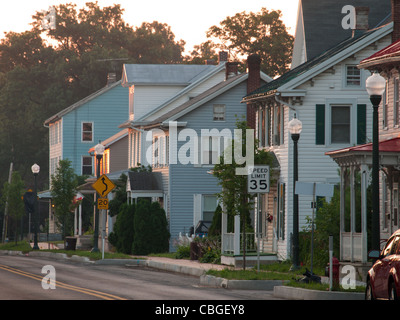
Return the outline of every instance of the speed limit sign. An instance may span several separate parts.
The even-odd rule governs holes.
[[[99,198],[97,202],[98,208],[100,210],[108,210],[109,200],[106,198]]]
[[[268,193],[269,191],[270,175],[270,170],[269,166],[257,165],[253,166],[249,166],[248,175],[248,192],[251,193]]]

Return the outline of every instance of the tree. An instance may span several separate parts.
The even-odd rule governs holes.
[[[261,70],[271,77],[283,74],[289,70],[293,44],[293,37],[288,33],[284,24],[281,19],[281,11],[277,10],[268,11],[266,8],[262,8],[260,12],[256,13],[251,12],[249,13],[244,12],[238,13],[232,17],[228,17],[220,23],[220,27],[215,25],[209,28],[207,32],[207,37],[210,38],[214,37],[221,42],[217,46],[224,50],[228,50],[237,60],[242,60],[242,57],[246,57],[250,54],[259,54],[262,60]]]
[[[74,208],[73,205],[73,201],[77,191],[77,177],[71,165],[71,161],[67,160],[60,160],[54,175],[52,175],[51,194],[55,209],[55,215],[57,226],[62,228],[64,237],[68,234],[73,234],[73,217],[72,212]]]
[[[2,199],[3,203],[7,203],[9,216],[13,218],[15,242],[17,245],[18,233],[18,229],[19,221],[22,219],[25,212],[25,205],[23,200],[24,188],[24,183],[21,178],[19,172],[15,171],[12,174],[12,178],[11,183],[5,182],[2,193]]]
[[[246,163],[240,164],[236,163],[235,158],[229,160],[229,163],[224,163],[224,154],[220,158],[220,162],[214,166],[213,175],[217,177],[222,188],[219,198],[221,201],[228,216],[240,215],[241,223],[241,229],[243,233],[242,241],[242,247],[244,260],[243,267],[245,270],[245,257],[246,249],[245,236],[246,230],[250,225],[250,213],[253,208],[253,200],[256,196],[247,192],[247,175],[237,175],[237,168],[243,168],[246,166],[251,164]],[[255,139],[252,150],[254,150],[254,164],[273,165],[273,158],[270,153],[262,149],[257,148],[258,143]],[[242,143],[241,147],[242,153],[246,148],[246,130],[248,130],[247,123],[246,121],[237,121],[237,129],[241,130],[242,135],[241,140],[237,141],[233,138],[232,145],[234,150],[238,150],[238,144]]]

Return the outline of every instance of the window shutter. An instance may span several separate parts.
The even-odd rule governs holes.
[[[316,145],[325,145],[325,105],[323,104],[317,104],[316,107]]]
[[[365,104],[358,104],[357,107],[357,144],[362,144],[366,143],[366,111],[367,105]]]

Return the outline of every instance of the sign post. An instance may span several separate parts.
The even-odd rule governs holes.
[[[261,219],[259,218],[260,214],[260,208],[259,210],[260,202],[260,194],[269,193],[270,189],[270,167],[265,165],[255,165],[248,167],[248,182],[247,184],[249,193],[257,193],[257,269],[259,272],[260,259],[259,252],[261,232],[260,227],[260,223]]]
[[[108,206],[109,202],[107,197],[108,193],[112,191],[116,186],[115,185],[107,176],[103,174],[92,186],[100,196],[97,201],[97,206],[99,210],[104,210],[108,210]],[[103,218],[102,241],[102,259],[104,259],[104,254],[105,232],[105,226],[106,216],[105,211],[104,211]]]

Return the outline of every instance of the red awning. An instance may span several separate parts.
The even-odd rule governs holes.
[[[368,144],[361,145],[332,151],[326,152],[325,154],[330,156],[342,154],[352,152],[358,152],[363,153],[368,152],[372,152],[372,147],[373,149],[372,143],[368,143]],[[400,152],[400,137],[397,137],[392,139],[381,141],[379,143],[379,152],[389,152],[391,153],[396,152]]]

